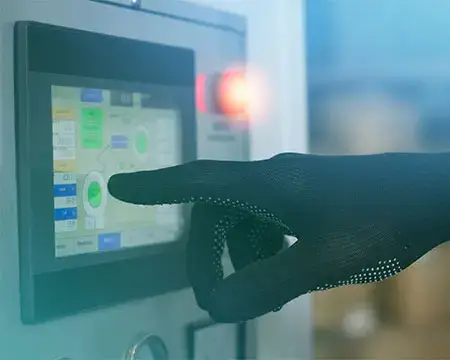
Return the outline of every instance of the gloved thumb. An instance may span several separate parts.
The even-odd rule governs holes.
[[[298,242],[276,255],[249,265],[243,269],[232,274],[217,284],[208,301],[208,310],[211,316],[215,321],[225,323],[232,323],[249,320],[263,315],[281,307],[291,300],[307,292],[314,287],[315,278],[310,272],[308,257],[312,258]]]

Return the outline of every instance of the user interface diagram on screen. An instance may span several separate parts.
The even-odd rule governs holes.
[[[180,122],[178,111],[171,109],[154,107],[151,94],[123,92],[123,91],[53,86],[52,91],[54,186],[55,251],[57,257],[99,252],[176,240],[181,226],[182,216],[180,206],[142,207],[123,203],[109,196],[107,189],[107,181],[114,173],[154,169],[179,164],[181,160]]]

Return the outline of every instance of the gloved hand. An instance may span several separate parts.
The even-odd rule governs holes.
[[[201,160],[179,166],[153,171],[113,175],[108,184],[110,193],[116,198],[129,203],[150,205],[194,202],[187,253],[188,274],[199,306],[208,311],[213,319],[220,322],[239,322],[257,317],[280,307],[302,294],[347,285],[380,281],[396,274],[410,265],[430,250],[450,238],[450,154],[407,154],[397,153],[359,156],[323,156],[286,153],[263,161],[243,162]],[[236,272],[224,279],[220,259],[226,241]],[[283,235],[292,235],[300,240],[287,249],[283,249]]]

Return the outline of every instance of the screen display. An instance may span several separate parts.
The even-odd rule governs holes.
[[[116,173],[155,169],[180,164],[182,159],[181,121],[178,111],[172,107],[159,107],[152,94],[136,93],[104,89],[93,89],[59,86],[52,86],[54,200],[55,256],[61,257],[118,250],[126,248],[148,245],[176,240],[182,225],[182,211],[179,205],[149,207],[123,203],[108,195],[107,184],[109,177]]]

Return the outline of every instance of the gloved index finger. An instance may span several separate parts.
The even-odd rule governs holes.
[[[222,161],[206,160],[198,160],[181,165],[155,170],[116,174],[109,179],[108,188],[111,195],[119,200],[130,203],[144,205],[169,204],[195,202],[205,200],[216,200],[220,199],[224,201],[232,199],[237,200],[242,194],[241,185],[245,182],[250,180],[252,170],[257,162]]]

